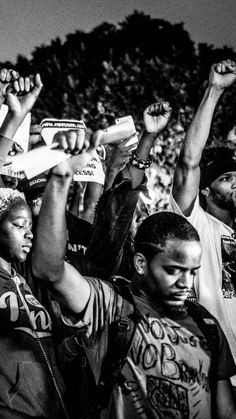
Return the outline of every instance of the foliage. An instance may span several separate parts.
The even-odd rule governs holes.
[[[138,131],[142,129],[142,114],[146,106],[159,99],[168,100],[173,108],[172,118],[167,129],[157,142],[153,152],[156,163],[149,173],[149,183],[156,193],[151,210],[165,207],[172,179],[173,169],[185,131],[198,105],[205,86],[211,64],[222,59],[230,58],[236,60],[236,53],[229,47],[218,49],[206,44],[194,45],[182,23],[172,24],[162,19],[155,19],[137,10],[117,25],[105,23],[98,26],[88,33],[79,30],[67,36],[63,44],[59,38],[54,39],[49,46],[42,45],[34,50],[30,60],[18,55],[16,69],[22,73],[40,72],[44,85],[43,91],[34,108],[33,122],[38,123],[45,117],[70,118],[83,119],[88,127],[94,129],[112,124],[115,117],[132,114]],[[210,141],[220,144],[235,121],[236,99],[236,88],[232,87],[223,97],[215,115]],[[2,66],[13,67],[11,63],[2,63]]]

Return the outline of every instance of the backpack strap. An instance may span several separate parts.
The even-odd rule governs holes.
[[[206,308],[199,304],[189,300],[187,300],[185,304],[187,305],[188,311],[189,313],[197,324],[205,337],[207,341],[213,357],[213,361],[216,361],[216,357],[218,356],[219,342],[219,336],[217,328],[217,324],[215,319]]]
[[[109,332],[107,353],[102,365],[100,380],[98,386],[98,393],[97,402],[99,411],[106,407],[115,384],[118,383],[127,394],[131,391],[127,383],[125,377],[120,373],[123,367],[132,344],[138,322],[140,321],[140,314],[136,306],[128,281],[122,277],[115,276],[111,281],[117,293],[119,294],[115,320],[111,326]]]
[[[212,363],[210,368],[209,381],[210,386],[212,395],[212,412],[215,412],[215,404],[214,406],[216,391],[216,384],[217,380],[216,375],[218,359],[220,341],[219,340],[219,334],[217,328],[217,324],[216,320],[205,307],[193,301],[187,300],[185,303],[188,309],[188,312],[192,317],[205,337],[209,346],[211,352],[212,358]]]

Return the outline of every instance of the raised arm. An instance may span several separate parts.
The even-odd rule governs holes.
[[[37,226],[35,240],[35,244],[32,255],[32,266],[33,272],[36,278],[47,281],[48,283],[58,295],[63,305],[75,313],[82,311],[88,300],[90,293],[90,288],[85,278],[71,265],[64,261],[66,246],[66,220],[65,216],[67,199],[69,189],[73,176],[76,171],[82,170],[95,154],[97,144],[92,142],[91,145],[85,137],[85,130],[74,131],[70,130],[65,132],[61,132],[56,135],[56,140],[59,144],[60,148],[71,154],[71,158],[52,169],[44,192],[41,210]]]
[[[136,149],[137,145],[136,144],[128,145],[130,138],[128,138],[120,142],[111,146],[112,148],[110,156],[108,160],[105,173],[104,192],[110,189],[112,186],[118,173],[122,171],[128,163],[130,159],[132,151]]]
[[[123,180],[114,183],[112,187],[104,192],[98,204],[95,227],[93,234],[86,252],[86,256],[90,263],[90,274],[97,275],[102,278],[108,280],[111,275],[117,272],[122,262],[123,251],[123,247],[129,233],[132,221],[142,186],[145,174],[145,165],[141,164],[139,169],[128,162],[127,166],[122,170],[123,176]],[[171,109],[168,103],[160,102],[149,106],[144,112],[144,125],[145,129],[135,153],[139,160],[147,161],[153,144],[156,139],[159,132],[164,129],[170,117]],[[121,167],[122,155],[123,146],[119,148],[118,167]],[[125,161],[127,158],[127,150],[124,151]]]
[[[143,182],[144,176],[144,170],[140,169],[135,163],[136,162],[144,163],[147,162],[147,168],[150,155],[150,152],[158,135],[166,126],[170,118],[171,114],[171,108],[168,102],[161,101],[150,105],[144,110],[143,117],[144,129],[140,140],[137,148],[134,153],[134,164],[129,164],[125,167],[127,172],[126,176],[129,176],[132,182],[132,187],[135,188]]]
[[[6,102],[8,106],[8,112],[4,120],[0,129],[0,170],[7,159],[8,154],[12,147],[13,143],[13,137],[19,127],[23,121],[27,113],[30,112],[38,97],[43,86],[41,80],[40,75],[25,77],[18,77],[18,73],[12,71],[12,79],[10,84],[6,83],[8,88],[5,92]]]
[[[188,130],[181,150],[180,155],[175,172],[173,186],[173,196],[182,211],[186,216],[190,215],[198,191],[200,179],[200,170],[199,166],[201,159],[203,150],[206,144],[209,134],[213,115],[217,104],[224,90],[232,84],[236,79],[236,66],[234,62],[228,60],[212,65],[210,73],[208,86],[194,118]]]

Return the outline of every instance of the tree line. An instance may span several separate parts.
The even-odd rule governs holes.
[[[35,48],[29,60],[20,54],[17,58],[16,66],[9,62],[1,63],[2,67],[14,68],[24,75],[37,72],[41,74],[44,85],[43,91],[33,110],[33,123],[39,123],[44,117],[69,118],[83,119],[88,128],[95,129],[113,124],[115,118],[130,114],[134,117],[137,130],[141,129],[143,110],[150,104],[160,99],[168,100],[173,109],[171,121],[167,129],[159,141],[155,156],[158,164],[170,166],[170,173],[179,149],[178,145],[181,141],[188,125],[201,99],[210,68],[213,63],[229,58],[236,61],[236,53],[231,47],[216,48],[206,43],[195,44],[184,27],[183,23],[173,24],[163,19],[154,18],[140,11],[135,11],[118,24],[103,23],[89,32],[79,30],[66,36],[64,43],[58,38],[52,40],[50,45],[45,45]],[[236,98],[236,87],[234,86],[222,99],[214,118],[210,142],[221,143],[227,132],[235,124]]]

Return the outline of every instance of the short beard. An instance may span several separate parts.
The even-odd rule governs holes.
[[[235,204],[231,196],[229,197],[219,193],[214,192],[212,189],[210,189],[211,193],[211,197],[214,202],[219,208],[230,211],[234,213],[236,213],[236,201]]]
[[[161,306],[166,314],[167,315],[171,318],[183,318],[187,316],[188,314],[187,308],[185,304],[177,305],[166,304],[162,302]]]

